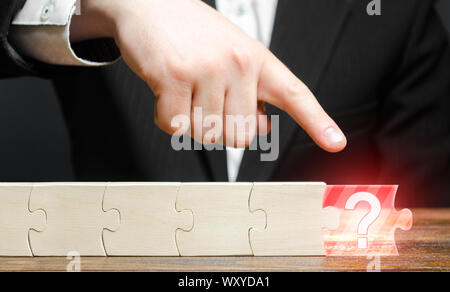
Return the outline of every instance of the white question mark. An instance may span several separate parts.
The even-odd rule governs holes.
[[[358,249],[368,249],[368,240],[367,236],[369,227],[376,221],[381,212],[381,206],[380,202],[376,196],[370,193],[366,192],[359,192],[351,196],[346,203],[345,210],[354,210],[357,204],[361,202],[367,202],[370,204],[371,208],[370,212],[361,220],[358,226]]]

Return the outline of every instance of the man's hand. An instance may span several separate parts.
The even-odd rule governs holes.
[[[234,137],[234,125],[227,125],[225,115],[257,116],[265,115],[263,103],[267,102],[287,112],[312,138],[322,148],[331,152],[341,151],[346,145],[346,139],[336,124],[325,112],[309,89],[266,48],[260,43],[252,39],[213,9],[199,0],[84,0],[82,7],[82,15],[74,17],[71,29],[72,41],[98,37],[113,37],[120,49],[125,61],[136,74],[148,84],[156,96],[155,113],[155,122],[163,130],[172,135],[178,130],[172,127],[172,119],[180,114],[191,118],[191,129],[187,128],[193,138],[201,143],[218,142],[206,140],[201,133],[208,132],[194,115],[194,108],[201,107],[204,116],[217,115],[223,118],[223,143],[228,146],[247,146],[253,139],[256,133],[265,134],[270,130],[270,124],[258,123],[247,129],[244,139],[240,135]],[[196,132],[196,128],[204,129]]]

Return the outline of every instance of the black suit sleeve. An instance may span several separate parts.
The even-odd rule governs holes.
[[[68,67],[45,64],[20,54],[8,41],[8,34],[11,30],[11,23],[14,17],[24,5],[27,0],[0,0],[0,78],[15,77],[27,75],[37,75],[41,77],[46,77],[59,76],[67,71]],[[106,38],[104,39],[95,39],[72,44],[72,48],[76,55],[80,58],[94,62],[111,62],[117,60],[120,56],[120,52],[113,39]]]
[[[401,200],[400,205],[450,205],[450,54],[447,34],[434,8],[432,1],[415,1],[417,8],[416,17],[412,20],[409,41],[405,46],[405,56],[401,66],[397,69],[396,78],[388,81],[391,85],[381,104],[378,133],[376,140],[382,162],[382,176],[379,183],[390,184],[400,184],[399,192]]]
[[[12,20],[17,13],[22,8],[26,1],[27,0],[1,0],[0,3],[0,78],[19,76],[29,74],[34,71],[31,63],[24,60],[8,42],[8,32],[9,32]]]

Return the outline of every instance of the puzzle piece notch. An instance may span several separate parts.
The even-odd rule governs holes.
[[[400,229],[404,231],[408,231],[412,229],[413,225],[413,214],[411,210],[409,209],[403,209],[397,212],[397,213],[399,217],[398,222],[397,229]]]
[[[334,208],[322,209],[323,197],[326,185],[323,183],[255,183],[252,192],[250,200],[250,210],[263,209],[267,215],[267,227],[263,230],[252,229],[250,233],[250,241],[255,256],[302,256],[325,255],[325,251],[322,236],[322,229],[326,227],[333,228],[339,225],[340,212]]]
[[[30,200],[30,210],[44,210],[47,215],[47,227],[43,232],[38,232],[31,230],[29,235],[31,247],[35,256],[65,256],[70,252],[76,252],[83,256],[106,256],[102,235],[104,229],[115,230],[120,226],[120,213],[114,209],[105,213],[102,207],[103,199],[106,187],[106,183],[43,183],[34,185]]]
[[[264,228],[266,221],[266,216],[263,211],[257,210],[250,212],[249,205],[249,200],[251,191],[253,184],[249,183],[190,183],[186,184],[182,184],[177,199],[177,210],[192,210],[194,217],[194,228],[189,232],[177,230],[176,236],[178,248],[182,256],[249,256],[253,255],[249,239],[249,233],[252,228]]]
[[[190,231],[193,227],[193,215],[191,211],[187,210],[179,212],[175,209],[177,195],[180,187],[180,183],[110,183],[107,188],[103,205],[104,210],[116,209],[120,211],[121,217],[121,225],[119,229],[114,232],[104,231],[103,235],[106,253],[110,256],[179,256],[176,240],[176,230]]]
[[[29,205],[29,198],[34,184],[16,183],[0,183],[0,256],[33,256],[29,241],[29,232],[32,228],[37,231],[43,231],[46,226],[46,213],[42,210],[37,210],[34,212],[30,212]]]
[[[320,218],[322,218],[322,228],[328,230],[334,230],[338,229],[340,224],[341,212],[339,209],[331,207],[325,207],[327,208],[323,208],[323,210],[324,216]]]

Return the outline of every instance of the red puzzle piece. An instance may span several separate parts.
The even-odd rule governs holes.
[[[394,206],[395,202],[395,198],[398,187],[389,185],[383,186],[377,186],[337,185],[335,186],[327,186],[326,192],[324,198],[323,207],[334,207],[341,210],[341,219],[339,228],[335,230],[324,230],[324,244],[327,256],[366,256],[370,255],[387,256],[397,256],[398,252],[395,240],[395,230],[399,228],[406,231],[412,229],[412,212],[408,209],[397,211]]]

